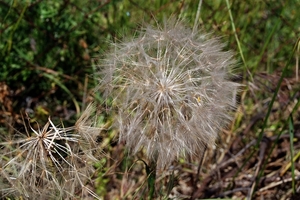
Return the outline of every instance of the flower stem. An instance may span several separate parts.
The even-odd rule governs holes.
[[[148,176],[148,180],[149,196],[149,200],[152,200],[154,198],[155,188],[156,172],[158,156],[158,152],[157,151],[154,155],[152,160],[150,162],[148,167],[146,164],[146,171]]]

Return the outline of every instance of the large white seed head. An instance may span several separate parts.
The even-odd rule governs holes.
[[[119,141],[125,141],[127,146],[135,153],[142,148],[146,150],[148,157],[158,159],[158,165],[162,167],[170,163],[181,155],[193,155],[201,153],[204,147],[214,144],[219,132],[231,119],[231,111],[235,106],[235,97],[239,84],[231,81],[232,76],[231,72],[235,64],[233,53],[223,50],[224,45],[219,41],[197,31],[193,31],[177,21],[170,20],[162,27],[154,28],[149,26],[140,32],[137,37],[122,43],[114,43],[112,49],[101,62],[99,69],[100,81],[100,89],[107,98],[114,99],[112,104],[116,109],[116,115],[115,124],[119,130]]]

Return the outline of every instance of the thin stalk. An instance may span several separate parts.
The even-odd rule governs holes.
[[[232,14],[231,9],[231,7],[229,3],[229,0],[226,0],[226,2],[227,6],[230,19],[232,28],[234,33],[235,38],[239,49],[240,55],[244,64],[245,68],[244,75],[246,75],[245,72],[245,70],[250,77],[252,82],[253,82],[253,78],[251,73],[249,72],[246,61],[245,60],[243,52],[240,41],[239,40],[236,30]]]
[[[295,172],[294,155],[294,148],[293,144],[294,140],[294,132],[293,119],[291,115],[288,120],[289,122],[289,129],[290,141],[290,145],[291,161],[291,166],[292,182],[292,191],[294,195],[296,193],[295,182]]]
[[[265,51],[270,42],[272,37],[277,29],[277,28],[279,25],[281,21],[277,21],[277,22],[270,33],[269,34],[267,38],[264,43],[263,47],[259,56],[259,59],[258,59],[256,64],[255,64],[253,69],[250,71],[255,72],[256,72],[256,70],[260,62],[261,61]]]
[[[268,110],[265,118],[260,132],[258,136],[256,147],[256,149],[258,149],[261,141],[263,139],[264,131],[267,125],[270,114],[271,114],[272,108],[278,93],[282,82],[284,77],[285,77],[289,66],[296,50],[298,44],[300,40],[300,38],[299,37],[295,45],[289,59],[288,60],[283,70],[280,78],[278,82],[274,93],[270,103],[269,104]],[[263,176],[264,171],[261,171],[258,176],[256,181],[259,182],[261,177]],[[252,152],[251,155],[247,158],[250,159],[253,154]],[[252,196],[254,194],[251,194],[251,198]],[[255,151],[254,149],[253,153]],[[279,136],[278,137],[279,139]]]
[[[281,130],[274,141],[271,143],[273,143],[268,154],[267,158],[266,158],[262,168],[257,178],[258,183],[259,182],[261,177],[262,177],[264,172],[267,165],[267,161],[269,160],[271,156],[273,151],[278,143],[279,140],[284,131],[286,130],[289,122],[289,120],[288,120],[283,124],[283,128],[282,126]],[[292,110],[290,114],[291,117],[298,109],[300,105],[300,101],[298,101]],[[297,154],[294,158],[294,163],[299,156],[300,158],[300,154]]]
[[[155,199],[154,198],[155,188],[156,172],[158,156],[158,152],[154,157],[152,161],[151,159],[149,166],[147,164],[146,167],[146,171],[148,176],[148,180],[149,196],[149,200]]]
[[[299,77],[299,61],[300,47],[300,42],[299,40],[297,44],[296,59],[296,80],[298,83]]]
[[[267,125],[268,120],[272,110],[272,108],[278,93],[282,82],[284,77],[285,77],[289,66],[294,55],[294,53],[296,49],[298,43],[300,39],[300,38],[299,38],[294,48],[293,47],[293,51],[284,68],[281,75],[276,87],[275,91],[273,95],[270,103],[268,109],[265,119],[263,123],[263,125],[259,134],[257,144],[256,146],[258,147],[263,137],[264,132],[265,128]]]
[[[11,50],[12,46],[12,42],[14,33],[17,29],[20,23],[20,22],[22,19],[26,10],[30,3],[30,1],[27,1],[23,9],[22,10],[20,15],[17,21],[14,25],[12,30],[9,36],[9,38],[7,42],[7,52],[9,53]]]
[[[194,195],[197,188],[197,185],[199,178],[202,166],[203,166],[203,163],[205,159],[205,155],[207,148],[207,146],[205,145],[202,156],[201,155],[201,159],[199,163],[196,176],[196,180],[194,182],[194,187],[190,200],[193,200],[195,198]]]
[[[156,154],[152,159],[149,164],[149,165],[143,160],[141,160],[145,165],[146,166],[147,180],[149,192],[148,193],[148,199],[150,200],[154,199],[155,194],[155,190],[156,172],[157,164],[158,154]]]
[[[204,0],[199,0],[197,11],[195,21],[194,20],[193,34],[195,32],[197,27],[200,15],[202,2]]]

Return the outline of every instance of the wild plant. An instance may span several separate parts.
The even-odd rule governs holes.
[[[96,137],[99,132],[99,128],[91,127],[93,122],[91,116],[94,109],[91,104],[82,115],[73,127],[60,127],[55,125],[50,118],[46,124],[41,128],[37,122],[35,130],[28,122],[29,130],[25,125],[26,130],[26,134],[20,133],[9,141],[1,143],[1,182],[0,186],[1,190],[1,196],[21,197],[31,199],[50,199],[83,198],[89,196],[98,198],[91,188],[93,183],[91,179],[96,169],[92,166],[97,160],[94,153],[99,151],[96,141]]]
[[[182,155],[187,158],[196,155],[201,155],[204,149],[213,145],[218,135],[231,119],[231,112],[236,103],[235,98],[239,85],[231,80],[235,63],[232,51],[223,51],[224,45],[217,39],[208,34],[204,34],[197,30],[188,28],[183,22],[170,19],[161,26],[154,27],[149,25],[138,33],[136,37],[130,38],[123,42],[112,44],[111,50],[99,63],[100,89],[107,101],[111,101],[112,109],[115,113],[115,126],[119,131],[119,142],[124,141],[134,154],[143,149],[147,152],[148,159],[160,168],[165,167]]]

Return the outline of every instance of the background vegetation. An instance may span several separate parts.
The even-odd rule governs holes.
[[[157,198],[216,198],[291,199],[300,196],[299,172],[300,166],[300,128],[299,104],[300,88],[298,70],[300,24],[299,1],[270,0],[262,1],[227,1],[221,0],[209,1],[203,0],[199,24],[204,33],[211,33],[227,43],[226,50],[235,50],[238,63],[236,73],[240,75],[237,81],[244,84],[238,100],[240,104],[235,119],[229,128],[222,133],[216,145],[208,150],[200,173],[197,172],[200,159],[195,157],[195,161],[174,163],[172,169],[161,174],[156,180]],[[21,114],[25,112],[30,115],[32,122],[45,123],[50,114],[54,122],[62,120],[65,125],[73,124],[89,102],[94,101],[100,103],[99,112],[105,109],[101,105],[101,94],[95,93],[93,89],[97,84],[97,80],[94,76],[96,60],[106,52],[110,41],[118,41],[134,35],[144,23],[155,24],[172,15],[185,20],[193,27],[199,1],[189,0],[180,1],[166,0],[153,0],[149,1],[133,0],[94,0],[90,1],[70,0],[34,1],[0,0],[0,110],[0,132],[1,138],[14,133],[14,129],[22,131],[23,125]],[[133,199],[147,196],[147,174],[143,162],[138,162],[138,158],[143,160],[143,154],[134,157],[127,153],[122,144],[116,144],[116,130],[110,130],[99,133],[99,148],[103,148],[104,156],[102,161],[103,169],[95,178],[97,194],[107,199]],[[103,115],[100,120],[109,125],[111,118]]]

